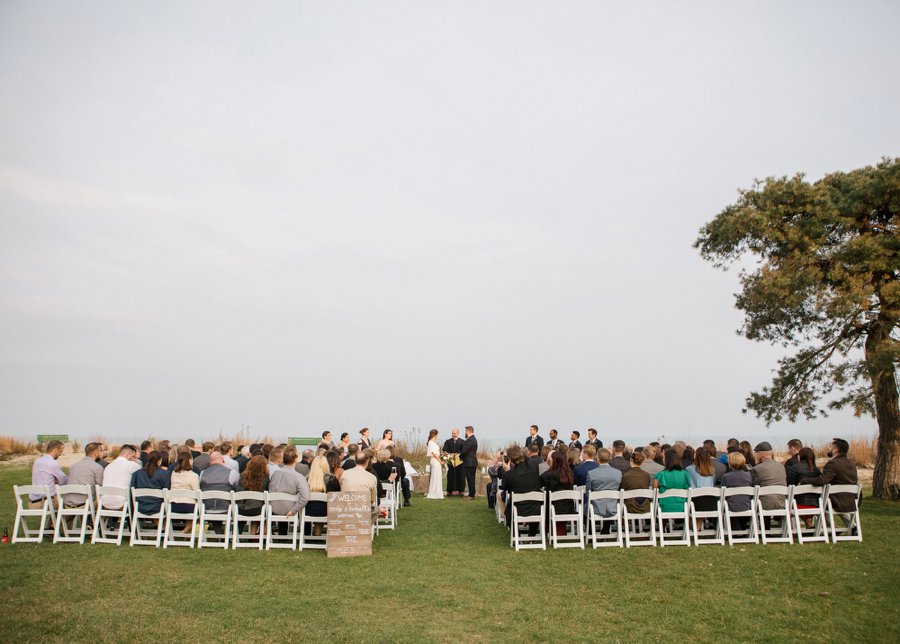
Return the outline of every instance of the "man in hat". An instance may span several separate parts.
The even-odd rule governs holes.
[[[787,486],[786,473],[783,465],[774,460],[774,454],[773,449],[769,442],[763,441],[756,445],[754,449],[757,464],[751,471],[751,479],[753,484],[762,487],[777,485]],[[767,510],[774,510],[784,507],[785,496],[780,494],[768,494],[759,496],[762,507]]]

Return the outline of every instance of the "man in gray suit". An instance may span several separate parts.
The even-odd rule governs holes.
[[[776,485],[787,486],[786,472],[783,465],[774,460],[774,452],[770,443],[763,441],[754,448],[757,464],[751,471],[751,479],[753,484],[762,487]],[[772,510],[784,508],[785,496],[781,494],[760,495],[760,501],[764,510]]]
[[[585,492],[604,490],[618,490],[621,482],[622,472],[616,469],[610,465],[611,455],[610,451],[605,448],[600,448],[597,453],[598,466],[588,472],[585,487]],[[604,517],[614,516],[618,501],[610,499],[608,500],[596,500],[592,502],[595,514]],[[612,526],[608,523],[603,526],[602,533],[607,534]]]
[[[299,513],[308,503],[310,496],[310,489],[305,476],[297,471],[295,467],[298,452],[294,449],[286,449],[283,454],[283,464],[271,475],[269,483],[269,491],[297,495],[297,500],[293,503],[289,501],[272,501],[271,506],[275,514],[291,516]],[[287,529],[287,524],[281,521],[280,525]]]

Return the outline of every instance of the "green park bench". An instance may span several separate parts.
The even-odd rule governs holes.
[[[318,446],[321,442],[321,437],[291,437],[287,440],[289,444],[297,446]]]
[[[51,441],[56,440],[66,443],[69,442],[69,434],[37,434],[37,442],[40,444],[45,444]]]

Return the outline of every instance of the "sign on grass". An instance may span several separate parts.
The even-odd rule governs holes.
[[[327,498],[327,519],[326,548],[328,557],[347,557],[372,555],[372,520],[370,496],[367,492],[329,492]]]

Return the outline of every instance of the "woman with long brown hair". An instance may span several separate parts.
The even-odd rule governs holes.
[[[552,450],[549,455],[549,467],[540,477],[542,487],[549,492],[574,489],[574,476],[569,465],[566,451]],[[570,500],[553,501],[554,511],[559,514],[571,514],[575,512],[574,501]],[[556,523],[555,529],[558,536],[566,536],[565,522],[560,521]]]
[[[715,471],[711,456],[705,447],[698,447],[694,453],[693,463],[685,469],[690,478],[690,488],[716,487],[715,476]],[[701,496],[693,500],[694,508],[700,512],[706,512],[715,511],[718,506],[718,498],[710,496]],[[696,519],[696,531],[699,532],[703,521],[702,519]]]
[[[751,468],[756,465],[756,461],[754,453],[752,447],[748,441],[741,441],[739,444],[739,448],[742,455],[744,456],[747,467]]]
[[[249,460],[237,486],[237,491],[246,491],[263,492],[268,490],[269,481],[268,468],[268,463],[264,456],[258,454]],[[246,499],[238,502],[240,513],[249,516],[258,516],[261,512],[264,502],[258,500]],[[251,530],[255,535],[256,524],[252,524]]]

